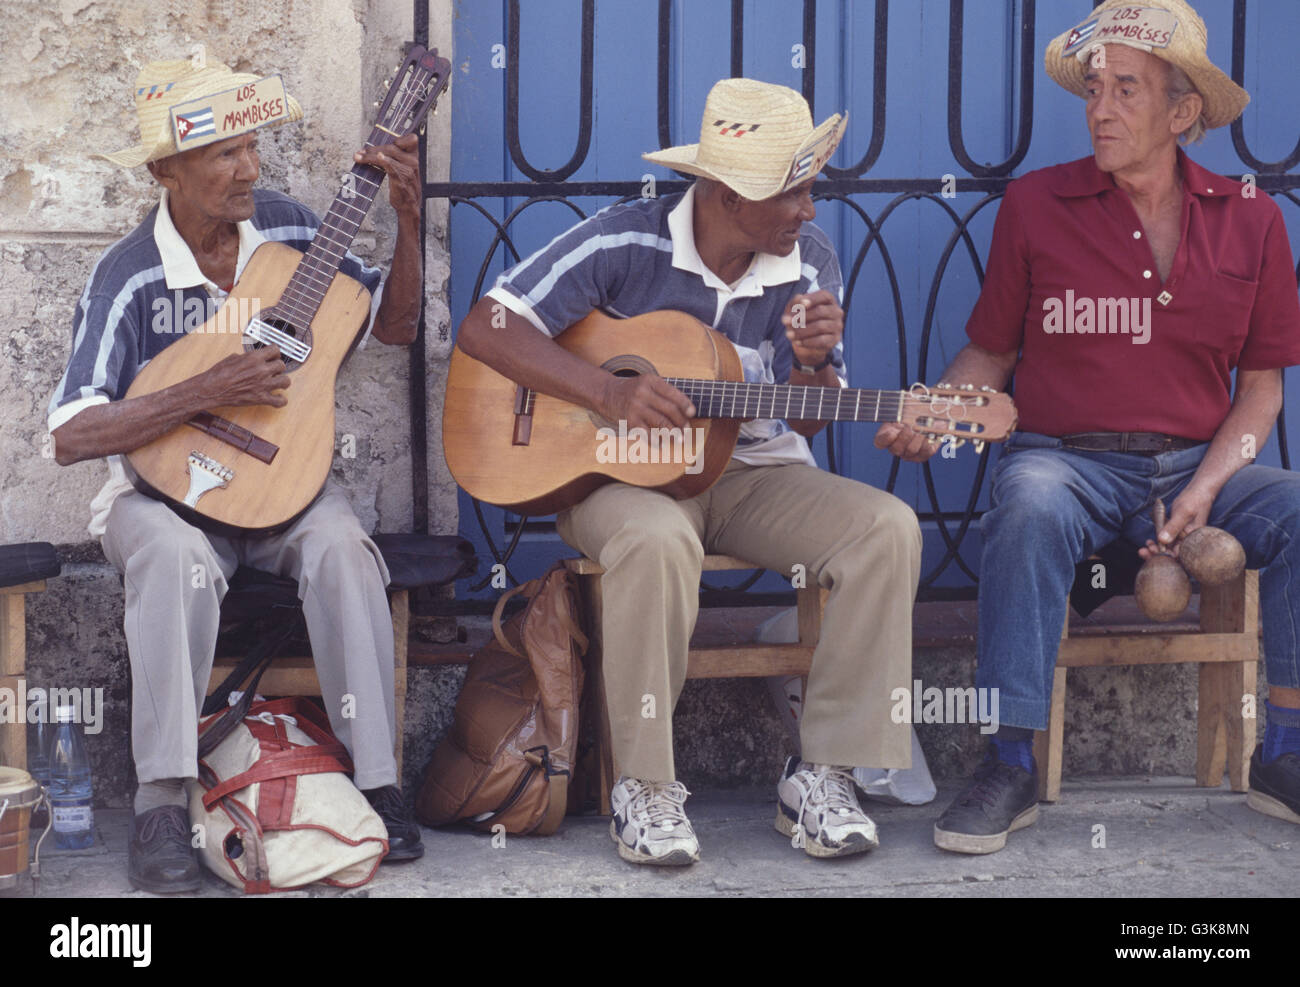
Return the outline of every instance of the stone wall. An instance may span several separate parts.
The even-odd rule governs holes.
[[[304,106],[305,120],[261,132],[261,187],[285,191],[320,213],[327,208],[373,120],[373,106],[413,30],[409,0],[9,0],[0,33],[0,246],[0,517],[0,543],[44,540],[58,545],[65,573],[29,604],[28,685],[104,688],[104,728],[90,743],[100,795],[107,804],[123,804],[129,784],[127,669],[120,581],[86,531],[88,504],[107,474],[102,461],[57,467],[45,426],[48,403],[68,356],[74,305],[100,252],[136,226],[157,200],[157,188],[144,167],[127,171],[91,155],[136,144],[138,132],[132,89],[139,68],[151,60],[206,55],[241,71],[282,72],[287,90]],[[411,531],[412,494],[407,350],[372,342],[343,369],[337,392],[337,436],[355,456],[336,455],[333,477],[345,486],[367,530]],[[440,395],[450,348],[446,203],[429,202],[426,281],[427,371],[431,391]],[[394,215],[382,191],[353,249],[386,269],[395,237]],[[430,513],[438,531],[456,530],[456,500],[435,441],[430,469]],[[428,180],[448,178],[450,123],[447,94],[429,126]],[[431,44],[446,53],[451,47],[450,2],[431,4]],[[454,672],[445,689],[435,681],[412,683],[417,696],[427,695],[438,716],[458,678]],[[431,401],[429,432],[440,435],[437,403]]]

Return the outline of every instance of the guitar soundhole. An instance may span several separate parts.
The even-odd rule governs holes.
[[[613,357],[602,364],[602,368],[619,377],[631,378],[657,372],[654,366],[647,360],[640,356],[633,354],[626,354]],[[588,417],[596,428],[617,428],[617,424],[609,421],[594,411],[588,410]]]

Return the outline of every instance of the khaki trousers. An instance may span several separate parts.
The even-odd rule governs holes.
[[[111,509],[102,543],[107,559],[124,575],[125,629],[132,672],[132,748],[139,782],[195,777],[197,769],[197,720],[213,665],[221,599],[238,564],[296,578],[330,726],[354,759],[356,786],[363,790],[395,783],[394,640],[385,589],[389,576],[379,551],[363,531],[344,494],[330,483],[320,497],[288,530],[268,537],[229,538],[208,534],[182,520],[164,504],[132,490],[119,496]]]
[[[890,768],[910,766],[909,726],[891,722],[892,690],[910,687],[912,609],[920,571],[921,535],[914,511],[894,495],[807,465],[749,466],[733,461],[718,482],[702,495],[681,502],[659,492],[620,484],[608,484],[556,518],[564,541],[602,565],[604,669],[616,773],[647,781],[674,781],[671,716],[686,677],[689,641],[697,615],[701,563],[706,552],[733,555],[792,578],[801,564],[808,584],[829,590],[819,643],[814,652],[801,724],[802,756],[812,763]],[[647,697],[653,697],[655,716],[646,718]]]

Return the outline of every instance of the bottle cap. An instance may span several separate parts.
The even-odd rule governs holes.
[[[76,705],[60,705],[56,708],[55,717],[55,723],[72,722],[76,722]]]

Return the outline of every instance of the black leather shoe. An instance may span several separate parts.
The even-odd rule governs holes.
[[[1300,825],[1300,755],[1293,753],[1283,754],[1266,765],[1262,760],[1262,745],[1257,745],[1250,763],[1247,805],[1264,814]]]
[[[173,893],[199,890],[201,882],[199,863],[191,844],[191,832],[187,809],[181,806],[167,805],[152,809],[133,817],[130,828],[128,856],[128,878],[134,888],[155,893]]]
[[[934,838],[936,846],[950,851],[973,854],[993,853],[1004,847],[1009,833],[1033,824],[1038,818],[1038,779],[1036,765],[1033,772],[999,761],[991,749],[983,764],[976,770],[972,784],[959,794],[935,825]]]
[[[389,851],[383,862],[402,862],[417,859],[423,856],[424,850],[420,829],[406,803],[400,789],[391,785],[362,792],[383,821],[388,833]]]

